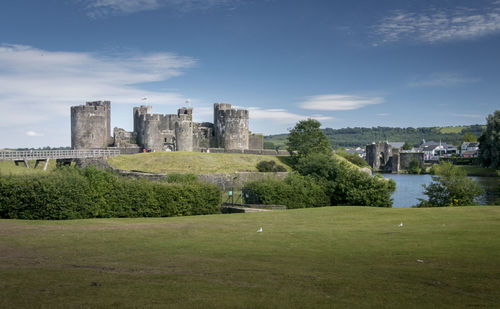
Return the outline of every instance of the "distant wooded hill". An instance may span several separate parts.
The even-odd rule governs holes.
[[[441,141],[449,144],[460,145],[464,134],[469,132],[479,138],[486,126],[482,125],[472,125],[470,126],[438,127],[406,128],[383,127],[359,128],[361,127],[337,129],[327,128],[323,130],[329,139],[333,148],[339,148],[364,147],[368,144],[379,141],[402,142],[407,142],[415,146],[421,144],[422,140],[431,141]],[[284,147],[286,140],[287,134],[264,136],[264,148],[273,148],[277,146]]]

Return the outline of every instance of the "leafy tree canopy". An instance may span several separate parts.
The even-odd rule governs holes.
[[[483,166],[499,169],[500,165],[500,110],[497,110],[492,114],[488,116],[487,121],[487,125],[486,129],[483,133],[479,139],[480,145],[479,144],[480,152],[480,159]]]
[[[412,145],[407,142],[406,141],[402,147],[403,150],[410,150],[414,147]]]
[[[466,171],[455,166],[450,162],[445,162],[434,166],[433,169],[436,175],[432,176],[433,182],[428,185],[423,185],[424,189],[424,194],[428,196],[428,200],[420,199],[419,207],[430,207],[453,206],[464,206],[477,205],[476,199],[484,192],[478,183],[474,180],[466,176]]]
[[[464,132],[463,139],[462,137],[463,142],[477,142],[477,138],[474,134],[470,132],[466,132],[465,134]]]
[[[291,129],[286,142],[287,149],[293,161],[297,162],[300,158],[308,156],[309,154],[318,153],[324,153],[326,154],[331,153],[331,146],[329,140],[320,128],[321,125],[319,121],[313,119],[301,120]]]

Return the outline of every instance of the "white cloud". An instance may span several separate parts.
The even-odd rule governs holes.
[[[248,107],[250,120],[263,121],[272,121],[273,123],[284,124],[292,124],[298,121],[303,120],[310,118],[320,121],[331,120],[335,119],[332,117],[321,115],[303,115],[292,113],[284,109],[262,109],[258,107]]]
[[[91,17],[96,18],[117,14],[127,14],[158,9],[164,7],[180,11],[204,10],[215,7],[227,7],[236,4],[243,0],[82,0],[86,5],[87,14]]]
[[[389,116],[391,114],[387,113],[379,113],[377,114],[376,115],[376,116],[383,117]]]
[[[434,86],[454,86],[473,83],[477,83],[481,80],[477,78],[467,78],[460,74],[456,73],[433,73],[426,77],[416,79],[407,85],[411,87]]]
[[[44,136],[44,134],[39,132],[33,131],[28,131],[27,130],[26,135],[32,137],[37,137]]]
[[[164,81],[172,77],[180,75],[185,69],[191,67],[196,63],[194,59],[167,53],[157,53],[145,55],[105,57],[89,53],[47,51],[27,46],[11,45],[1,45],[0,50],[0,107],[4,112],[0,114],[0,126],[7,126],[39,123],[53,119],[58,116],[68,116],[70,106],[83,104],[87,101],[107,99],[113,103],[142,104],[141,98],[148,97],[148,104],[178,104],[185,101],[185,97],[177,93],[153,91],[145,91],[134,85],[139,83]]]
[[[430,43],[455,40],[467,40],[493,34],[500,32],[500,2],[493,2],[493,3],[480,9],[458,8],[451,10],[433,9],[420,13],[410,12],[400,10],[385,18],[375,27],[374,35],[378,38],[378,42],[384,43],[400,41],[413,41]]]
[[[326,95],[321,95],[313,96],[309,97],[306,101],[299,103],[299,107],[310,110],[338,111],[349,110],[353,110],[361,108],[365,106],[370,105],[379,104],[383,102],[383,98],[379,97],[366,97],[353,95],[337,94],[328,94]]]

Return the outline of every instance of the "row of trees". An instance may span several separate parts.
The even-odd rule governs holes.
[[[460,128],[444,128],[438,127],[410,128],[379,127],[367,128],[360,128],[362,127],[337,129],[327,128],[322,130],[329,140],[333,148],[341,148],[362,147],[375,141],[382,141],[386,140],[393,141],[406,141],[412,146],[419,145],[423,139],[428,140],[440,141],[459,146],[464,141],[476,141],[482,133],[484,129],[484,125],[473,125]],[[265,137],[265,147],[272,149],[281,144],[286,137],[286,134],[282,134]]]

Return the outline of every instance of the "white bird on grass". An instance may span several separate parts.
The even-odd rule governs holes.
[[[403,222],[402,222],[397,226],[399,227],[403,227]]]
[[[262,232],[263,230],[263,228],[261,227],[256,231],[258,232]]]

